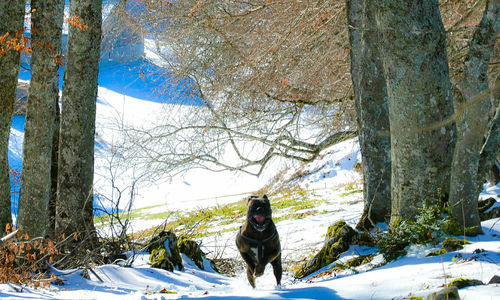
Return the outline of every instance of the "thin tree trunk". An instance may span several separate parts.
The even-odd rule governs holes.
[[[494,159],[489,170],[490,171],[485,172],[487,177],[487,181],[488,181],[490,185],[495,185],[500,182],[500,163],[497,161],[499,160]],[[478,172],[481,173],[481,172],[482,171]]]
[[[392,196],[391,222],[401,219],[413,218],[426,201],[431,201],[427,204],[435,204],[440,195],[449,193],[450,171],[455,135],[455,127],[451,125],[434,128],[436,124],[452,116],[453,112],[451,88],[446,51],[446,38],[437,0],[427,1],[406,1],[387,0],[370,2],[376,6],[377,22],[382,34],[380,46],[386,79],[388,95],[391,140]]]
[[[477,204],[477,199],[482,187],[482,180],[478,181],[478,176],[480,152],[483,145],[484,135],[488,128],[488,116],[491,105],[489,94],[488,73],[490,55],[494,47],[499,28],[496,24],[499,20],[500,12],[500,0],[487,1],[482,19],[473,36],[465,62],[464,73],[460,86],[465,104],[455,100],[455,109],[458,115],[457,128],[457,143],[455,149],[451,175],[450,196],[449,201],[452,215],[460,225],[466,227],[469,234],[482,232]],[[460,108],[469,103],[465,109]]]
[[[7,49],[6,42],[15,36],[23,33],[23,26],[25,5],[25,1],[21,0],[12,0],[8,1],[0,1],[0,37],[5,36],[8,32],[9,36],[5,41],[0,44],[0,231],[3,231],[5,224],[12,223],[11,210],[11,193],[8,158],[8,144],[13,111],[18,79],[20,53],[12,49]]]
[[[52,149],[56,106],[59,96],[59,77],[58,72],[59,66],[57,58],[61,53],[61,41],[63,17],[64,0],[31,0],[31,6],[34,11],[32,15],[31,43],[33,51],[31,61],[31,77],[26,118],[21,180],[18,221],[18,225],[22,226],[24,231],[31,236],[44,236],[47,222],[47,207],[50,195],[51,181]]]
[[[382,63],[377,46],[381,37],[376,29],[374,11],[366,7],[366,0],[347,0],[347,13],[349,29],[351,64],[351,72],[353,83],[356,106],[359,137],[363,166],[363,179],[364,211],[358,227],[366,229],[373,226],[375,222],[388,221],[391,205],[391,178],[390,133],[386,86]]]
[[[485,169],[486,170],[490,169],[495,160],[495,156],[500,152],[500,106],[498,106],[496,110],[495,118],[490,122],[486,141],[482,147],[480,153],[479,168],[480,172],[477,178],[484,178]],[[496,86],[497,91],[499,91],[500,84]]]
[[[94,165],[94,156],[95,110],[96,106],[98,67],[100,53],[101,31],[101,12],[102,0],[71,0],[70,5],[70,16],[74,22],[78,16],[79,21],[69,27],[67,63],[65,71],[62,101],[58,177],[58,189],[56,213],[56,235],[79,233],[82,238],[92,237],[95,232],[93,221],[93,193],[92,189]]]

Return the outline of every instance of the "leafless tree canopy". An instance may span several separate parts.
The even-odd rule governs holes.
[[[243,1],[180,1],[174,4],[164,1],[140,1],[137,5],[141,15],[135,18],[147,31],[145,35],[153,40],[154,49],[161,57],[161,64],[171,71],[173,77],[189,81],[192,96],[199,100],[200,106],[180,108],[174,105],[168,106],[165,120],[153,128],[146,128],[142,131],[129,131],[134,142],[142,147],[138,156],[162,163],[165,170],[199,166],[217,170],[231,169],[260,174],[263,168],[273,157],[278,156],[308,161],[314,159],[321,150],[334,143],[354,136],[352,101],[348,60],[347,34],[343,1],[254,1],[250,3]],[[235,156],[240,160],[237,164],[231,164]]]
[[[147,43],[160,57],[158,63],[165,67],[171,80],[177,79],[188,85],[190,97],[195,98],[201,105],[181,108],[175,105],[167,105],[165,119],[147,128],[128,130],[129,141],[135,144],[135,157],[162,172],[178,171],[195,166],[218,170],[229,169],[243,171],[258,175],[274,156],[310,161],[317,157],[322,149],[355,135],[354,103],[349,70],[349,48],[344,0],[281,0],[242,1],[192,0],[171,2],[162,0],[139,0],[128,3],[136,28],[143,28]],[[461,57],[460,44],[455,41],[468,38],[468,24],[476,24],[476,1],[443,1],[442,6],[443,15],[450,39],[451,64],[459,64]],[[456,66],[452,71],[462,69]]]

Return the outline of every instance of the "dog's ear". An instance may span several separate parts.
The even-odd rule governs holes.
[[[249,205],[250,201],[256,198],[258,198],[258,196],[252,195],[248,197],[247,202],[247,207]]]
[[[263,195],[263,197],[262,197],[265,201],[270,202],[270,201],[267,196],[268,195]]]

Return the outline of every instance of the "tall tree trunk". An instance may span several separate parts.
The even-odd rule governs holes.
[[[61,53],[61,43],[64,3],[64,0],[31,0],[31,7],[34,11],[32,15],[31,43],[33,51],[31,61],[31,76],[26,117],[21,180],[18,221],[18,225],[23,227],[23,230],[31,236],[44,236],[47,222],[47,206],[49,201],[51,184],[52,148],[57,100],[59,96],[59,77],[58,72],[59,66],[57,58]]]
[[[382,35],[380,45],[388,94],[391,140],[391,162],[392,172],[391,191],[392,198],[391,223],[400,218],[407,219],[415,216],[419,208],[423,207],[426,201],[439,198],[440,193],[449,193],[450,171],[456,129],[454,125],[441,126],[438,124],[453,115],[452,97],[446,49],[446,38],[437,0],[425,1],[407,1],[386,0],[370,2],[376,6],[377,23]],[[430,201],[432,205],[437,201]]]
[[[478,196],[482,187],[482,180],[478,180],[480,152],[483,145],[484,135],[487,131],[489,110],[491,106],[488,79],[488,73],[490,54],[494,47],[498,32],[500,28],[496,23],[500,21],[500,0],[487,1],[482,19],[472,38],[466,59],[463,76],[459,88],[461,89],[463,102],[455,100],[455,110],[457,114],[457,142],[454,153],[451,178],[449,203],[452,215],[460,225],[468,228],[467,233],[472,234],[482,232],[477,204]]]
[[[57,182],[59,150],[59,140],[60,118],[60,111],[59,104],[57,101],[56,106],[56,112],[54,122],[54,126],[52,146],[52,153],[51,176],[51,186],[48,205],[47,209],[46,236],[47,238],[55,240],[57,237],[55,231],[56,214],[57,192]]]
[[[23,33],[23,26],[25,5],[25,1],[21,0],[13,0],[9,1],[0,1],[0,38],[4,36],[8,33],[9,35],[5,41],[0,44],[0,231],[3,231],[5,224],[12,223],[11,210],[11,193],[8,158],[8,144],[13,111],[18,79],[20,53],[12,49],[7,49],[6,42],[18,35]]]
[[[386,87],[382,62],[377,47],[380,37],[376,27],[374,11],[366,7],[366,0],[347,0],[347,13],[349,29],[351,64],[351,70],[356,106],[359,137],[363,166],[363,179],[364,211],[358,227],[366,229],[373,226],[375,222],[388,221],[391,207],[391,180],[390,131]]]
[[[58,189],[56,213],[56,235],[79,233],[82,238],[92,237],[95,232],[93,221],[93,195],[92,186],[93,182],[94,160],[95,111],[96,107],[98,68],[100,53],[101,31],[101,0],[70,0],[70,17],[74,21],[80,20],[70,25],[69,31],[67,60],[64,78],[62,101],[58,177]]]

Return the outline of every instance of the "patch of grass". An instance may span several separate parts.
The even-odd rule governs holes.
[[[360,189],[355,190],[346,192],[340,194],[341,197],[344,197],[352,194],[359,193],[360,193],[364,190]]]
[[[172,230],[175,232],[180,232],[193,238],[197,238],[213,234],[217,234],[237,230],[243,223],[246,217],[247,209],[246,198],[237,202],[211,207],[198,209],[182,213],[168,211],[145,215],[136,213],[132,214],[134,216],[140,216],[145,219],[149,220],[156,219],[170,219],[172,220],[161,226],[161,229]],[[284,220],[305,218],[307,216],[320,213],[312,209],[327,200],[320,199],[297,185],[284,190],[278,195],[271,195],[270,197],[275,223]],[[134,235],[134,237],[144,236],[148,236],[154,233],[158,227],[154,227]],[[229,224],[229,228],[216,229],[219,226],[223,226]]]
[[[345,192],[341,193],[340,196],[343,197],[353,194],[362,192],[363,191],[362,188],[359,187],[359,183],[357,182],[350,182],[344,186]]]

